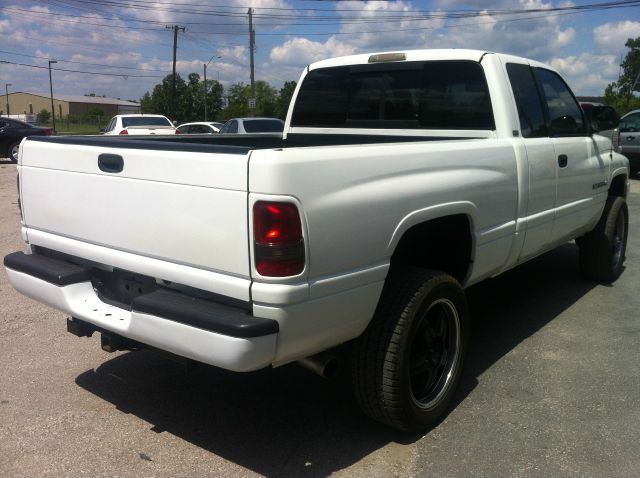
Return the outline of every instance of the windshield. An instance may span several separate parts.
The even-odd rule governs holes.
[[[123,117],[122,120],[123,127],[138,126],[173,126],[170,121],[166,118],[162,117],[151,117],[142,116],[138,117]]]
[[[305,78],[295,103],[291,126],[355,128],[495,130],[489,93],[483,71],[478,62],[466,61],[423,61],[357,65],[317,69],[310,72]]]
[[[284,128],[284,124],[281,120],[275,119],[253,119],[251,120],[244,120],[243,124],[244,128],[247,133],[272,132],[282,132]]]

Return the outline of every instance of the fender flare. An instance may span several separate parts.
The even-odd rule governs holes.
[[[413,211],[402,218],[393,232],[387,246],[387,253],[390,258],[404,234],[412,227],[428,221],[448,216],[457,215],[465,215],[469,220],[472,243],[471,259],[475,258],[475,245],[476,241],[475,228],[475,219],[478,214],[477,208],[473,203],[466,201],[460,201],[436,205]]]

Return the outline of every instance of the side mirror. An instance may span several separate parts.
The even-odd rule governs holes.
[[[595,106],[586,112],[592,132],[597,133],[604,131],[612,130],[618,126],[620,119],[615,109],[609,106]]]

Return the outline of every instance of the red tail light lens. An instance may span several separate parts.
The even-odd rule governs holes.
[[[175,132],[176,135],[182,134],[180,131],[176,129]]]
[[[128,135],[128,131],[125,129],[121,131],[120,131],[119,135]]]
[[[45,136],[49,136],[53,135],[53,129],[49,128],[47,128],[46,130],[45,128],[44,134]]]
[[[274,277],[281,277],[297,275],[304,271],[305,261],[304,244],[300,216],[297,208],[294,204],[282,202],[276,202],[258,201],[253,208],[254,244],[255,262],[257,271],[263,276]]]

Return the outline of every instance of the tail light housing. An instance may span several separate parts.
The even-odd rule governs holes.
[[[119,134],[120,135],[128,135],[128,131],[125,129],[124,129],[120,131]]]
[[[47,136],[52,136],[53,134],[53,129],[51,128],[47,128],[46,130],[45,128],[44,135]]]
[[[182,134],[180,131],[176,129],[175,132],[176,135]]]
[[[254,204],[253,209],[254,254],[256,271],[261,275],[268,277],[282,277],[298,275],[305,269],[305,251],[300,214],[295,204],[285,202],[259,201]]]

